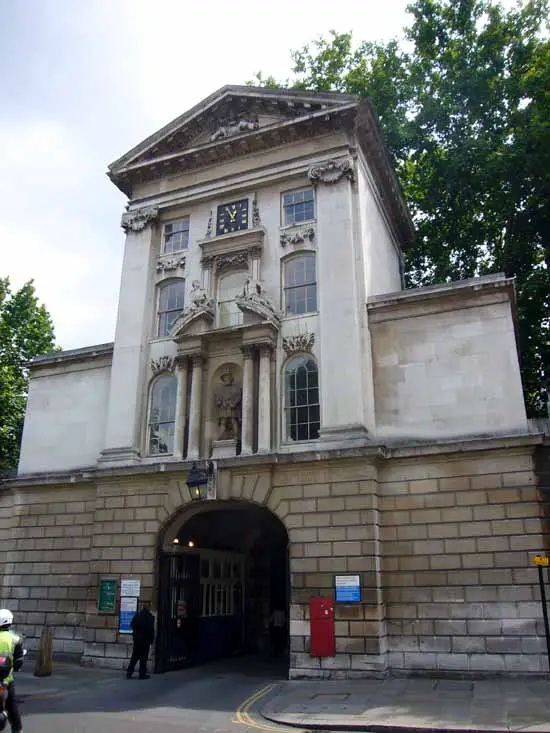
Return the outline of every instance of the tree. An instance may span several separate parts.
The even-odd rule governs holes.
[[[32,280],[15,293],[11,292],[9,278],[2,278],[0,282],[0,476],[10,470],[16,468],[18,460],[28,387],[28,363],[33,357],[53,351],[55,342],[53,325],[49,314],[44,305],[39,305]]]
[[[406,257],[408,285],[420,286],[500,271],[516,279],[521,363],[526,404],[530,417],[545,414],[545,369],[550,370],[550,329],[549,308],[550,278],[550,43],[542,31],[548,10],[547,0],[533,0],[509,11],[491,0],[417,0],[407,8],[411,21],[401,42],[353,44],[352,34],[334,32],[293,53],[294,78],[285,84],[294,88],[319,91],[337,91],[371,97],[418,231],[417,241]]]

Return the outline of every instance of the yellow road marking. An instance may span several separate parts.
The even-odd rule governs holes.
[[[283,726],[277,726],[262,723],[251,716],[250,711],[251,707],[275,687],[275,684],[269,684],[254,693],[242,703],[239,706],[236,711],[236,720],[232,721],[258,730],[267,731],[277,731],[280,733],[287,731],[289,733],[296,733],[296,728],[290,728]]]

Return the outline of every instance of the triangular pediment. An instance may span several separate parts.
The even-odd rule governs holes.
[[[188,154],[196,157],[214,146],[226,146],[238,139],[241,151],[246,153],[246,140],[298,122],[323,117],[340,109],[346,109],[357,105],[357,98],[350,95],[323,93],[315,93],[236,86],[229,86],[221,89],[146,139],[109,166],[109,175],[118,186],[127,173],[149,166],[169,166],[172,161]]]

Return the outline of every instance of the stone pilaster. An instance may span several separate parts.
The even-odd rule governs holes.
[[[183,456],[183,443],[186,415],[188,368],[187,358],[183,358],[176,366],[177,387],[176,404],[173,455],[180,458]]]
[[[202,378],[203,374],[204,358],[202,354],[196,354],[191,357],[192,363],[192,374],[190,404],[189,417],[189,434],[187,460],[197,460],[200,455],[201,423]]]
[[[155,232],[154,225],[159,211],[151,207],[123,213],[122,223],[126,236],[111,375],[104,448],[100,460],[112,464],[125,464],[139,461],[143,398],[147,377],[143,346],[149,336],[151,292],[153,285],[151,276],[152,264],[152,243]]]
[[[254,351],[252,346],[242,346],[243,360],[243,382],[242,405],[242,426],[241,430],[242,454],[251,454],[253,451],[253,406],[254,402],[253,387],[253,368],[254,364],[253,359]]]
[[[265,453],[271,451],[271,362],[272,346],[269,344],[264,344],[259,347],[260,358],[259,359],[259,398],[258,421],[258,453]]]

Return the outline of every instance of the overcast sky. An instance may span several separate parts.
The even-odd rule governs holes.
[[[283,79],[291,75],[290,51],[333,29],[343,32],[353,29],[356,40],[372,40],[399,35],[405,20],[406,0],[257,0],[188,2],[183,0],[0,0],[0,140],[0,193],[3,207],[0,213],[0,276],[9,275],[14,288],[33,278],[39,297],[52,314],[58,342],[65,350],[113,340],[124,238],[119,222],[127,199],[105,177],[106,166],[154,131],[225,84],[242,84],[259,70]]]

